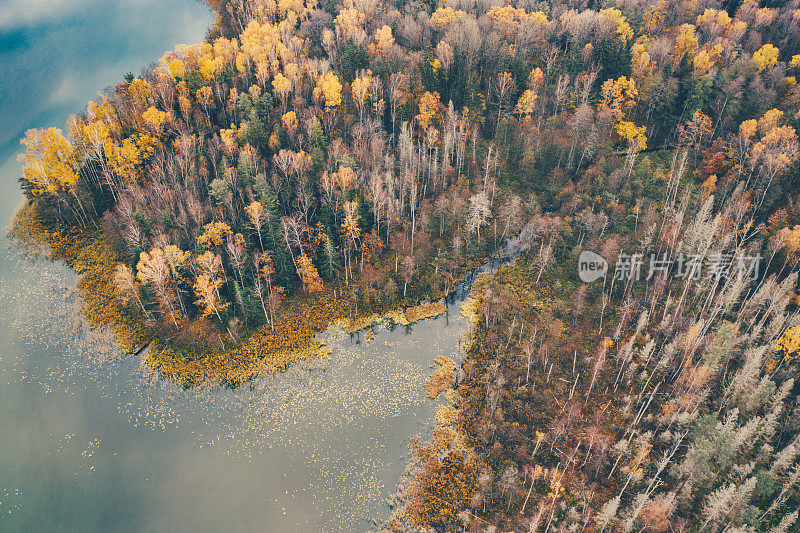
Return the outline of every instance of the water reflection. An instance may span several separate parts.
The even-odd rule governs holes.
[[[469,326],[456,307],[441,317],[391,331],[384,325],[376,326],[375,340],[365,341],[338,328],[321,335],[334,351],[327,357],[292,366],[288,372],[265,377],[237,390],[211,388],[186,390],[153,376],[136,357],[118,358],[108,337],[88,330],[78,314],[73,273],[48,262],[17,259],[13,276],[0,279],[3,307],[18,309],[7,326],[20,333],[15,343],[19,355],[3,364],[1,377],[34,401],[46,424],[56,425],[39,444],[49,461],[62,469],[52,499],[67,500],[73,487],[95,496],[101,489],[125,493],[127,507],[149,526],[158,527],[164,519],[194,526],[236,524],[236,528],[283,524],[295,531],[364,531],[389,514],[386,500],[393,492],[408,461],[409,437],[429,430],[436,403],[426,398],[423,385],[436,355],[458,356],[459,338]],[[47,421],[47,410],[57,417],[65,407],[84,419],[83,424]],[[83,513],[97,513],[81,495],[71,502],[85,506]],[[25,515],[29,499],[23,491],[16,512]],[[19,471],[19,482],[26,483],[29,472]],[[43,503],[32,493],[34,508]],[[119,501],[118,493],[104,496]],[[248,500],[254,507],[241,507]]]
[[[31,126],[64,125],[68,113],[84,112],[87,99],[94,98],[99,90],[119,82],[126,72],[138,72],[176,44],[197,42],[202,39],[212,19],[208,9],[200,0],[187,0],[164,2],[152,0],[4,0],[0,4],[0,63],[4,66],[0,80],[0,146],[10,145],[13,150],[17,149],[18,138]]]

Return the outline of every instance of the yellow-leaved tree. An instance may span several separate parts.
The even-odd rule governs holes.
[[[209,111],[213,103],[214,97],[212,87],[204,86],[196,91],[196,97],[198,102],[204,110],[209,124],[210,124],[210,118]]]
[[[628,110],[635,107],[638,94],[635,82],[624,75],[615,80],[611,79],[606,80],[601,87],[601,100],[598,111],[608,110],[616,122],[623,119]]]
[[[449,7],[440,7],[435,11],[433,12],[430,18],[431,23],[438,29],[442,29],[459,16],[465,13],[462,11],[456,11]]]
[[[197,239],[199,245],[210,246],[208,245],[221,246],[225,241],[226,235],[232,231],[228,224],[221,222],[212,222],[203,226],[204,231]]]
[[[54,128],[32,129],[26,132],[26,137],[20,141],[27,149],[26,153],[19,156],[19,161],[24,164],[23,174],[31,192],[35,195],[50,194],[56,195],[61,192],[67,191],[71,192],[78,176],[75,170],[77,163],[74,149],[63,135],[60,129]]]
[[[646,148],[646,144],[647,138],[645,134],[646,126],[637,126],[632,122],[623,120],[617,123],[615,127],[615,131],[620,137],[626,141],[627,145],[626,167],[627,171],[627,175],[630,175],[636,159],[639,153]]]
[[[421,95],[418,104],[418,113],[415,117],[420,128],[423,132],[427,132],[439,110],[440,105],[440,96],[438,92],[429,92],[427,91]]]
[[[327,110],[330,110],[340,105],[342,101],[341,90],[342,92],[342,85],[337,75],[332,72],[330,72],[318,79],[318,88],[323,99]]]
[[[115,267],[114,274],[114,284],[119,291],[125,305],[129,302],[130,296],[134,296],[138,302],[145,315],[150,317],[139,295],[139,288],[132,270],[126,264],[120,263]]]
[[[351,85],[351,92],[354,100],[359,110],[359,117],[363,122],[363,115],[367,102],[371,95],[372,81],[371,73],[368,69],[364,74],[355,78]]]
[[[615,25],[617,37],[624,43],[625,43],[633,37],[633,31],[626,18],[619,9],[615,8],[600,9],[600,16],[606,19]]]
[[[323,283],[314,264],[309,256],[304,253],[298,258],[298,274],[306,290],[311,293],[320,292],[323,290]]]
[[[222,323],[220,311],[227,309],[230,303],[222,303],[219,292],[219,288],[223,283],[221,275],[223,271],[221,257],[210,251],[208,251],[196,258],[196,264],[199,269],[199,273],[195,280],[193,288],[198,300],[195,302],[202,307],[204,316],[210,316],[213,312]]]
[[[385,25],[380,28],[376,29],[374,37],[375,39],[375,44],[377,52],[386,57],[391,50],[395,42],[392,32],[391,27],[387,25]]]
[[[539,95],[529,89],[523,92],[515,107],[515,113],[519,115],[529,115],[535,112],[535,105]]]
[[[292,86],[291,81],[280,73],[277,73],[273,80],[272,85],[274,94],[280,99],[283,111],[286,111],[287,101],[288,97],[291,91]]]
[[[46,129],[31,129],[26,132],[26,137],[20,141],[27,149],[25,153],[18,156],[18,160],[24,165],[23,172],[23,180],[24,186],[33,196],[50,195],[67,204],[84,227],[87,217],[83,204],[77,193],[75,186],[78,179],[78,174],[75,170],[78,166],[76,149],[57,127]]]
[[[627,121],[621,121],[615,126],[615,130],[619,136],[625,140],[630,145],[634,145],[635,148],[640,151],[646,148],[646,138],[645,134],[646,126],[636,126],[633,122]]]
[[[296,113],[293,111],[289,111],[282,115],[282,123],[284,128],[289,134],[293,134],[296,132],[298,125],[298,121]]]
[[[180,79],[184,78],[186,69],[184,64],[181,60],[177,59],[172,59],[169,63],[167,68],[171,76],[176,79]]]
[[[133,79],[128,87],[128,91],[133,101],[141,107],[146,107],[148,104],[148,100],[152,93],[150,86],[146,81],[140,78]]]
[[[156,108],[151,106],[141,115],[145,123],[150,130],[156,137],[160,137],[165,133],[167,125],[171,123],[172,117],[170,112],[161,111]]]
[[[135,134],[130,137],[123,139],[122,144],[118,145],[108,138],[104,147],[106,156],[112,169],[118,176],[127,178],[131,181],[144,182],[141,173],[146,163],[154,153],[157,142],[156,138],[147,134]]]
[[[786,357],[795,357],[800,351],[800,325],[796,325],[788,329],[776,342],[776,351],[784,352]]]
[[[672,56],[675,61],[680,61],[686,53],[692,53],[699,48],[699,42],[696,33],[696,25],[685,23],[678,28],[678,32],[672,52]]]
[[[773,67],[777,64],[779,49],[771,44],[766,44],[753,54],[753,61],[758,68],[760,72]]]
[[[219,310],[222,306],[219,301],[218,290],[223,283],[221,279],[217,278],[212,278],[208,273],[203,273],[197,276],[193,288],[197,298],[196,303],[201,306],[203,315],[208,316],[214,313],[222,323],[222,321]]]
[[[262,250],[264,249],[262,238],[262,229],[264,222],[267,217],[267,213],[260,202],[255,201],[245,207],[245,212],[251,224],[256,231],[259,240],[259,244]]]

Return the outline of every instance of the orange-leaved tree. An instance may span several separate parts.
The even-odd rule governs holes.
[[[300,277],[304,287],[309,293],[321,292],[323,289],[323,283],[313,262],[309,256],[304,253],[298,257],[298,274]]]

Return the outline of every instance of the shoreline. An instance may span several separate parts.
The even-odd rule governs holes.
[[[360,316],[351,317],[340,287],[326,288],[321,295],[295,294],[284,303],[271,329],[265,324],[243,336],[239,344],[221,351],[197,344],[169,342],[193,327],[193,320],[181,319],[181,330],[167,337],[170,332],[149,324],[141,309],[121,300],[113,284],[113,269],[121,259],[99,233],[88,229],[50,227],[38,214],[34,205],[26,201],[18,209],[12,220],[7,236],[16,244],[25,247],[35,247],[52,261],[61,260],[78,275],[78,293],[83,304],[83,313],[91,327],[108,327],[127,356],[143,355],[147,365],[165,379],[184,386],[223,386],[238,387],[259,375],[284,370],[295,362],[325,355],[325,344],[316,338],[318,334],[333,325],[341,325],[347,333],[353,334],[390,320],[396,325],[408,326],[422,320],[439,316],[447,311],[446,299],[458,290],[459,285],[468,281],[473,268],[446,294],[407,306],[393,307],[382,304]],[[496,253],[484,260],[492,261]]]

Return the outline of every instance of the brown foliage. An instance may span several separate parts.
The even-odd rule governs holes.
[[[145,343],[154,333],[146,323],[146,318],[142,310],[116,287],[115,270],[120,258],[107,242],[102,239],[99,232],[72,227],[67,229],[56,227],[43,222],[35,204],[28,203],[19,211],[14,219],[12,233],[17,238],[31,243],[42,243],[49,247],[51,259],[63,261],[81,275],[77,285],[79,295],[85,303],[83,313],[92,327],[108,327],[115,333],[123,350],[130,351]]]
[[[411,487],[407,515],[412,524],[418,527],[432,527],[449,531],[458,531],[462,523],[458,515],[464,509],[469,507],[469,503],[477,485],[477,473],[474,462],[463,450],[451,450],[440,458],[434,446],[421,447],[415,443],[413,451],[420,470]]]
[[[265,325],[238,347],[222,352],[208,349],[215,342],[213,338],[199,345],[195,343],[184,347],[157,342],[147,355],[147,361],[153,368],[170,380],[187,384],[220,383],[235,386],[247,381],[262,373],[269,373],[287,368],[293,362],[320,354],[320,344],[315,338],[316,333],[330,324],[347,316],[346,300],[340,296],[335,297],[332,290],[313,296],[299,296],[291,299],[286,309],[274,318],[274,330]]]
[[[442,356],[438,356],[435,361],[439,366],[428,379],[425,384],[426,391],[430,398],[435,398],[442,392],[447,389],[453,384],[454,378],[455,363],[450,358]]]
[[[405,310],[406,320],[410,323],[414,323],[420,320],[433,317],[438,316],[446,312],[447,308],[443,301],[439,300],[440,301],[422,303],[416,306],[410,307]]]

